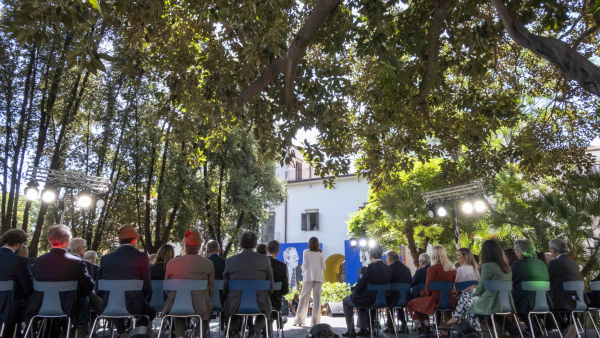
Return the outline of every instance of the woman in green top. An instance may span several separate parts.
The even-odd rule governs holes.
[[[493,240],[487,240],[482,244],[481,255],[481,272],[478,286],[474,285],[468,288],[462,293],[453,316],[458,321],[462,321],[465,315],[468,321],[477,331],[481,331],[481,327],[477,315],[490,315],[501,311],[501,303],[497,291],[491,291],[485,290],[485,281],[496,280],[501,280],[512,281],[512,273],[510,268],[503,258],[503,253],[499,244]],[[512,310],[516,313],[511,294],[509,294]]]

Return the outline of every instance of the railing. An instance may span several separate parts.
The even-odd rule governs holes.
[[[294,181],[298,181],[311,179],[320,178],[320,175],[315,175],[314,170],[313,168],[306,168],[308,169],[294,170],[290,170],[285,172],[285,179],[289,182]],[[325,177],[331,176],[333,175],[327,174],[326,173]]]

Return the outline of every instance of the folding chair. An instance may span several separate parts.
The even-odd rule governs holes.
[[[457,291],[462,291],[469,287],[470,287],[473,285],[478,285],[478,281],[467,281],[463,282],[457,282],[454,284]]]
[[[371,312],[371,310],[375,310],[386,309],[391,313],[391,309],[388,307],[386,297],[387,293],[390,289],[390,284],[377,285],[375,284],[368,284],[367,286],[369,291],[377,291],[376,299],[375,303],[369,308],[355,307],[360,310],[360,309],[367,310],[369,317],[370,336],[373,338],[374,334],[373,333],[373,322]],[[397,329],[395,324],[392,320],[396,336],[397,338]],[[354,323],[351,330],[352,332],[354,329]]]
[[[494,319],[494,315],[512,315],[519,330],[521,337],[524,338],[523,334],[518,324],[519,322],[518,317],[512,311],[510,300],[510,293],[512,290],[512,281],[496,280],[489,281],[485,281],[484,284],[486,291],[497,291],[498,293],[501,304],[501,312],[493,314],[491,316],[492,325],[494,330],[495,337],[498,338],[498,336]]]
[[[598,337],[600,337],[600,333],[588,308],[584,300],[584,295],[583,293],[584,289],[584,285],[583,281],[572,281],[568,282],[563,282],[563,289],[566,291],[576,291],[577,297],[576,302],[576,306],[575,310],[571,311],[571,316],[576,328],[578,323],[584,333],[585,329],[582,325],[578,318],[576,318],[575,313],[587,313],[590,318]],[[578,328],[577,331],[578,337],[582,337],[581,336]]]
[[[397,303],[392,310],[393,310],[393,314],[396,318],[396,327],[399,327],[399,310],[401,309],[406,321],[408,319],[407,316],[406,309],[408,301],[408,293],[411,288],[411,283],[390,283],[390,291],[397,291],[400,293],[400,297]]]
[[[12,292],[14,289],[14,281],[10,280],[11,281],[0,281],[0,308],[5,310],[6,311],[10,311],[9,307],[4,305],[9,301],[9,297],[11,297]],[[0,338],[1,336],[2,338],[5,327],[5,323],[3,322],[1,327],[0,330]],[[4,317],[4,311],[1,316]],[[15,326],[15,332],[16,332],[17,326]],[[15,333],[13,333],[13,337],[14,335]]]
[[[438,338],[440,337],[437,321],[437,312],[452,312],[452,305],[450,299],[450,293],[454,288],[453,282],[436,281],[438,282],[429,282],[429,289],[432,291],[440,291],[440,305],[434,313],[434,322],[436,330],[436,334]]]
[[[152,290],[152,294],[150,304],[156,311],[156,316],[155,320],[160,319],[164,307],[165,297],[164,293],[163,284],[164,280],[151,280]],[[154,320],[151,325],[153,327]]]
[[[223,290],[224,282],[223,280],[214,280],[214,290],[213,294],[211,298],[211,302],[213,307],[213,312],[217,312],[218,314],[219,326],[219,338],[221,337],[221,333],[222,329],[221,324],[222,314],[224,310],[223,308],[223,304],[221,303],[220,292],[221,291]],[[209,333],[210,335],[210,330]]]
[[[126,308],[125,295],[125,291],[141,291],[143,287],[143,280],[98,280],[98,290],[103,291],[107,291],[109,292],[107,305],[102,314],[97,316],[91,329],[89,338],[93,337],[95,333],[95,328],[98,321],[103,318],[107,319],[108,318],[114,319],[123,318],[128,318],[132,320],[133,329],[135,326],[135,315],[128,312]]]

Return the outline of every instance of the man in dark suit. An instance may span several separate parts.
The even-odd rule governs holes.
[[[588,293],[585,293],[589,300],[589,306],[592,307],[596,308],[600,308],[600,291],[592,291]],[[600,267],[600,252],[599,250],[596,254],[596,259]],[[600,274],[599,274],[590,282],[596,282],[600,281]]]
[[[548,267],[549,278],[551,285],[550,295],[554,307],[555,315],[561,330],[564,330],[563,337],[568,338],[575,337],[576,333],[574,325],[569,323],[567,317],[563,315],[564,311],[573,311],[576,307],[576,303],[575,298],[577,294],[573,291],[564,291],[563,283],[570,281],[581,281],[579,267],[567,254],[567,244],[563,239],[557,238],[549,242],[550,253],[554,259],[549,262]]]
[[[391,283],[392,277],[392,270],[381,259],[383,252],[383,248],[378,244],[371,247],[369,252],[370,258],[369,266],[363,267],[362,272],[352,294],[343,298],[343,309],[347,327],[348,330],[342,334],[345,337],[353,337],[357,335],[354,330],[353,315],[355,307],[367,308],[373,306],[376,300],[377,292],[368,290],[368,284],[382,285]],[[367,327],[361,329],[358,335],[363,336],[369,336],[368,328],[369,324],[368,311],[359,311],[359,322]]]
[[[89,297],[91,306],[97,311],[101,311],[100,306],[100,301],[93,291],[95,284],[88,272],[86,264],[78,257],[67,253],[67,248],[72,236],[69,228],[61,223],[50,228],[47,235],[50,243],[52,247],[51,251],[39,257],[33,262],[32,273],[35,280],[45,282],[78,281],[78,288],[76,292],[61,293],[61,301],[63,309],[68,308],[73,318],[78,318],[78,312],[85,310],[80,307],[85,303],[84,298]],[[43,292],[35,292],[27,310],[28,318],[37,314],[41,306],[43,298]],[[79,336],[83,336],[87,330],[87,324],[77,329]],[[51,332],[50,337],[57,336],[55,332]]]
[[[152,292],[149,269],[149,260],[148,255],[137,250],[135,245],[139,236],[131,225],[125,225],[120,227],[117,233],[121,247],[113,252],[103,256],[97,276],[98,280],[143,280],[143,287],[142,291],[138,291],[126,292],[126,297],[127,311],[137,316],[149,316],[151,322],[156,315],[156,311],[149,303]],[[124,319],[114,320],[117,325],[117,329],[120,335],[125,335],[127,329],[124,323]],[[148,326],[149,324],[146,317],[140,317],[137,321],[136,326]],[[106,307],[108,300],[108,292],[99,291],[98,295],[103,297],[103,307]]]
[[[421,289],[420,285],[426,283],[426,277],[428,268],[431,266],[431,260],[429,255],[425,253],[421,253],[419,257],[419,266],[412,278],[411,285],[411,291],[412,299],[419,298],[420,296]]]
[[[13,280],[14,284],[14,290],[11,298],[11,292],[4,292],[0,293],[0,308],[4,308],[7,303],[10,310],[3,314],[0,322],[5,323],[4,332],[5,336],[12,336],[16,325],[24,320],[24,313],[30,297],[33,292],[33,279],[28,259],[17,254],[23,244],[27,242],[28,238],[27,233],[19,229],[11,229],[3,234],[0,238],[0,276],[0,280],[5,281]],[[17,330],[17,336],[20,336],[20,330]]]
[[[223,273],[225,269],[226,264],[226,260],[220,256],[221,250],[217,241],[212,240],[207,243],[206,255],[209,260],[213,263],[215,276],[215,280],[223,280]]]
[[[392,269],[392,278],[391,283],[411,283],[411,272],[409,268],[401,262],[398,252],[392,250],[387,252],[387,265]],[[390,291],[387,296],[388,306],[392,309],[397,305],[400,298],[400,293],[396,291]],[[386,330],[384,328],[384,333],[395,334],[391,315],[388,311],[387,316]],[[399,331],[406,332],[407,325],[405,317],[403,314],[402,310],[399,310],[401,315],[400,320],[402,323],[402,327]]]
[[[280,249],[280,245],[278,241],[274,240],[267,243],[267,256],[269,256],[272,269],[273,273],[273,283],[281,282],[282,284],[281,290],[275,290],[271,296],[271,304],[273,309],[281,312],[283,296],[289,293],[289,288],[287,270],[286,264],[276,259],[276,258]]]
[[[89,250],[87,251],[86,251],[83,257],[84,260],[91,263],[93,268],[93,273],[92,271],[91,275],[95,282],[96,280],[97,282],[97,274],[99,267],[97,264],[97,261],[98,255],[96,251]]]
[[[529,321],[527,316],[530,311],[534,308],[536,293],[532,291],[523,291],[521,283],[527,281],[549,281],[548,270],[544,262],[537,258],[536,250],[533,244],[530,240],[523,238],[514,241],[514,250],[518,258],[511,266],[513,287],[512,295],[518,316],[525,322]],[[536,335],[542,334],[535,325]]]
[[[225,317],[227,319],[235,314],[239,308],[241,297],[241,291],[229,291],[227,283],[231,280],[266,280],[270,281],[270,291],[257,291],[257,301],[259,309],[270,318],[271,304],[270,296],[273,292],[273,274],[269,258],[252,251],[257,245],[257,235],[251,232],[244,232],[241,237],[240,244],[242,251],[238,254],[227,259],[224,274],[224,289],[227,299],[224,307]],[[233,338],[240,338],[238,330],[242,317],[234,316],[231,321],[231,326],[228,328]],[[255,323],[255,334],[248,338],[256,338],[266,324],[263,316],[257,316]]]

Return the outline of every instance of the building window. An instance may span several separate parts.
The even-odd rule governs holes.
[[[297,162],[296,165],[296,180],[302,180],[302,164],[301,162]]]
[[[301,230],[304,231],[318,231],[319,229],[319,213],[317,212],[308,212],[306,213],[302,213],[301,216]]]

